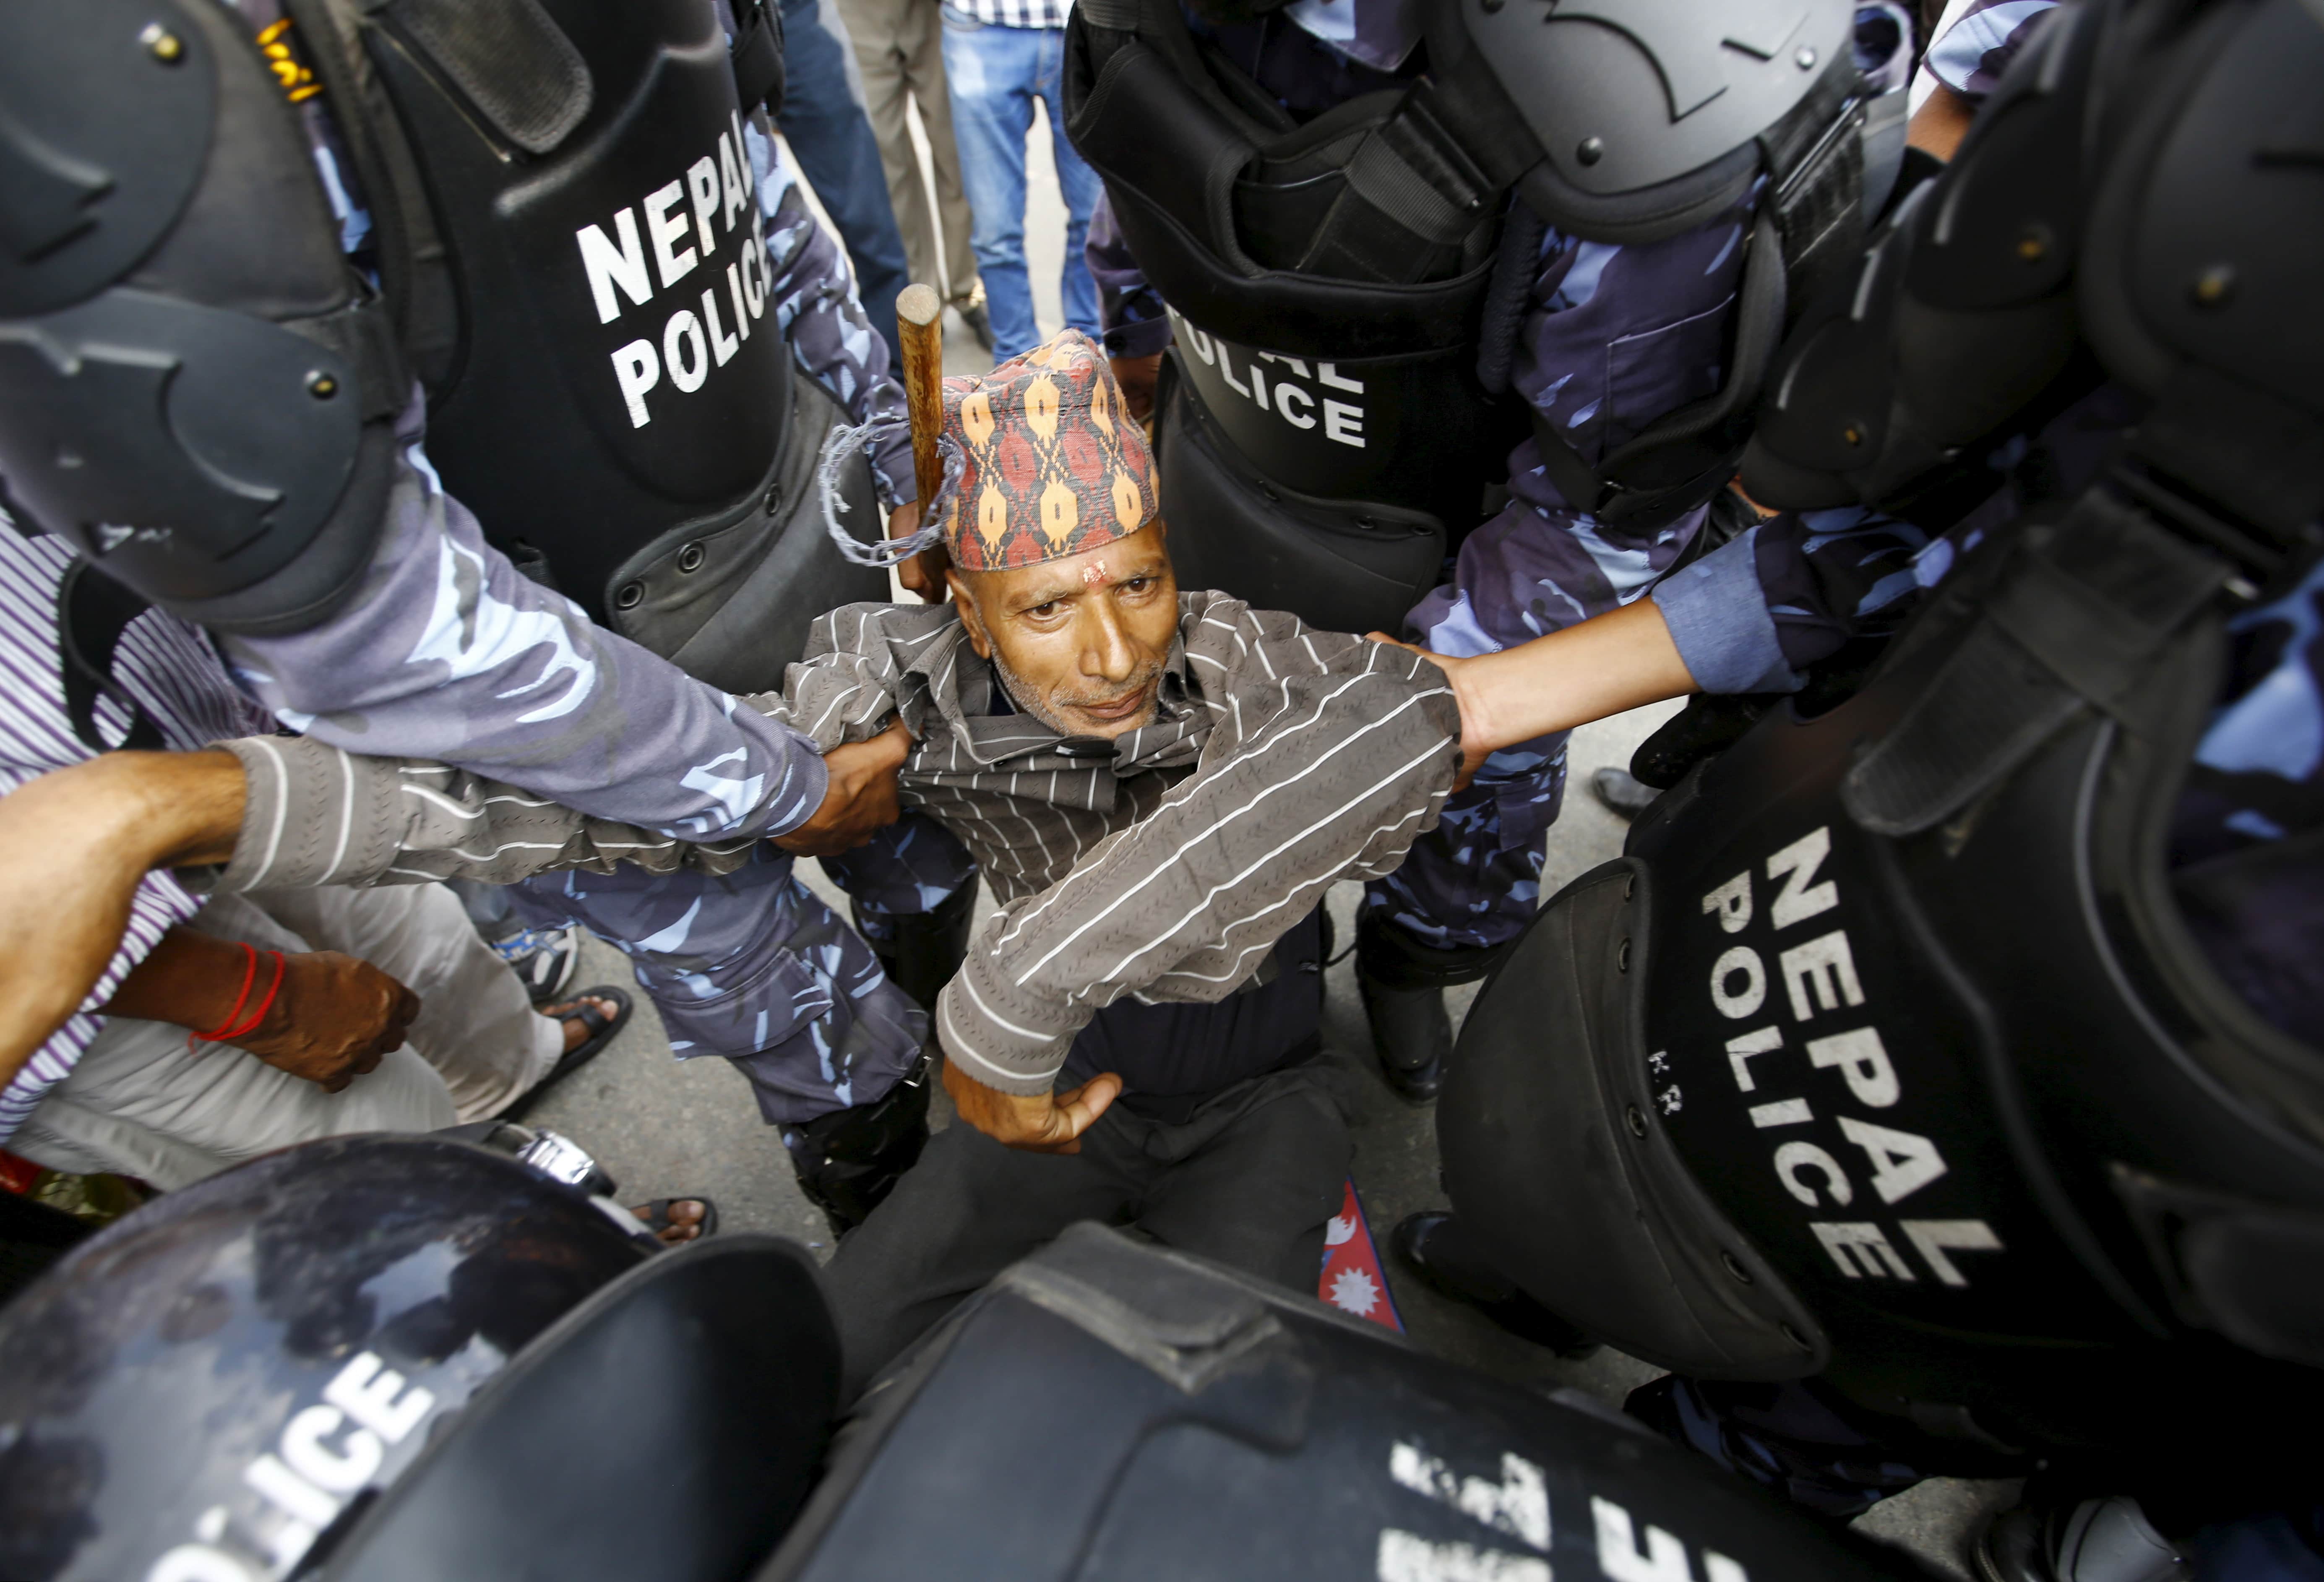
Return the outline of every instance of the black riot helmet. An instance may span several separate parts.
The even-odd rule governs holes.
[[[651,1246],[588,1197],[512,1160],[458,1143],[417,1136],[331,1139],[267,1157],[164,1197],[85,1243],[0,1313],[0,1576],[28,1578],[227,1578],[281,1574],[329,1528],[400,1476],[478,1389],[575,1304],[651,1255]]]
[[[273,1155],[167,1197],[83,1244],[0,1313],[0,1574],[13,1578],[235,1582],[294,1574],[330,1582],[424,1582],[552,1575],[570,1582],[704,1582],[735,1577],[775,1543],[805,1498],[826,1446],[839,1377],[837,1339],[807,1254],[772,1237],[732,1233],[663,1252],[632,1216],[570,1183],[604,1178],[563,1138],[488,1124],[434,1135],[334,1138]]]
[[[1842,121],[1851,135],[1863,117],[1851,47],[1851,0],[1741,0],[1713,5],[1671,0],[1440,0],[1428,35],[1433,71],[1497,128],[1527,205],[1543,218],[1577,235],[1614,242],[1646,242],[1696,227],[1742,199],[1764,174],[1778,180],[1777,208],[1787,208],[1794,187],[1861,171],[1852,137],[1835,135]]]

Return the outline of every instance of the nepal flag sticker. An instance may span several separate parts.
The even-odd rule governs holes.
[[[1328,1224],[1317,1294],[1320,1300],[1356,1317],[1369,1319],[1400,1334],[1405,1328],[1397,1309],[1352,1178],[1347,1181],[1341,1210]]]

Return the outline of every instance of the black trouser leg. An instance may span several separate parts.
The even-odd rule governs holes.
[[[1138,1196],[1138,1180],[1121,1170],[1109,1122],[1102,1116],[1084,1136],[1081,1154],[1056,1155],[1009,1149],[962,1122],[936,1135],[886,1201],[842,1244],[824,1273],[844,1351],[843,1399],[853,1400],[887,1365],[1003,1269],[1084,1218],[1120,1224]]]
[[[1167,1245],[1207,1257],[1311,1296],[1315,1291],[1327,1223],[1341,1207],[1352,1153],[1352,1136],[1337,1106],[1321,1087],[1300,1086],[1254,1107],[1156,1178],[1138,1212],[1137,1225]]]

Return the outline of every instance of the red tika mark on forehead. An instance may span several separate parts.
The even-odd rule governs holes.
[[[1083,579],[1086,587],[1096,587],[1105,584],[1110,578],[1108,566],[1102,558],[1086,563],[1082,572]]]

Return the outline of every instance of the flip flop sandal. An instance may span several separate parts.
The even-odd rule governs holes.
[[[673,1227],[669,1211],[675,1203],[689,1201],[700,1204],[703,1210],[696,1235],[687,1241],[663,1244],[669,1246],[684,1246],[715,1234],[718,1220],[717,1207],[712,1198],[697,1194],[682,1194],[676,1197],[655,1199],[641,1207],[646,1210],[646,1217],[639,1223],[659,1240],[661,1232]]]
[[[501,1115],[500,1119],[516,1120],[544,1093],[602,1053],[630,1020],[634,1006],[627,992],[613,985],[599,985],[580,991],[569,1003],[571,1009],[557,1020],[581,1020],[590,1033],[584,1042],[561,1056],[551,1070]],[[614,1003],[616,1012],[609,1018],[587,1000],[601,999]]]

